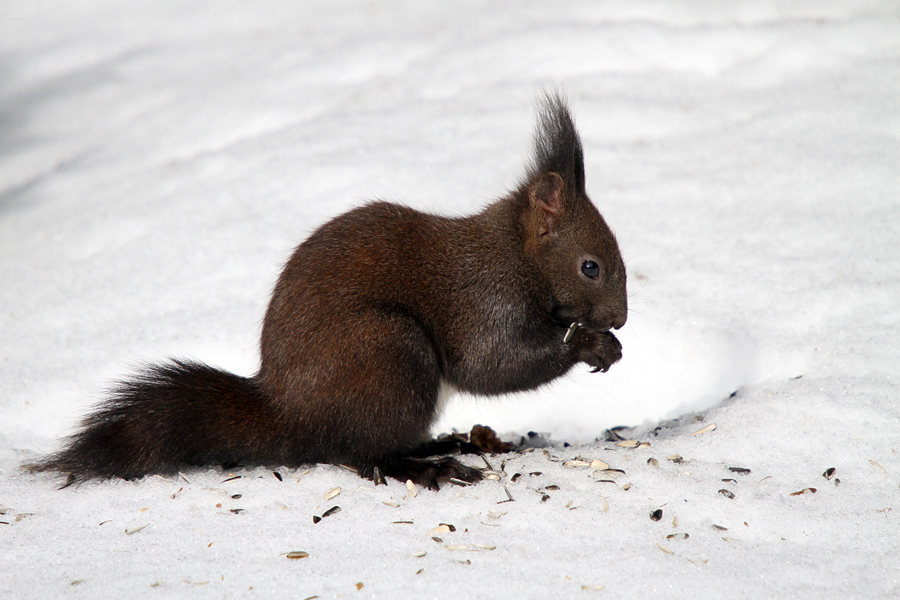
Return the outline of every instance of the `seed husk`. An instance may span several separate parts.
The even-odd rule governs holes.
[[[419,551],[412,553],[410,556],[414,558],[418,558],[423,557],[427,555],[427,551]]]
[[[727,528],[716,524],[712,524],[712,528],[715,530],[720,531],[727,531]]]
[[[602,460],[597,459],[593,459],[589,465],[592,469],[599,470],[605,470],[609,469],[610,465]]]
[[[410,497],[416,497],[418,493],[418,489],[416,485],[413,481],[408,479],[406,483],[406,486]]]
[[[886,474],[888,473],[886,469],[876,461],[869,459],[869,461],[873,467],[877,469]]]
[[[581,588],[584,591],[599,591],[605,589],[605,586],[601,585],[582,585]]]
[[[334,506],[323,513],[322,517],[324,518],[335,515],[336,514],[342,510],[339,506]]]
[[[460,545],[462,544],[456,545],[449,544],[444,546],[446,550],[453,551],[457,551],[468,550],[470,546],[466,545]]]
[[[659,548],[659,549],[666,553],[671,555],[675,553],[674,552],[661,544],[662,543],[656,543]]]
[[[750,469],[741,467],[729,467],[729,471],[733,472],[734,473],[741,474],[745,475],[750,473],[751,471]]]
[[[125,532],[126,535],[132,535],[141,531],[150,525],[148,523],[131,529],[127,529]]]
[[[832,478],[835,474],[836,470],[834,467],[829,467],[831,468],[826,469],[824,473],[823,472],[823,477],[827,480],[831,480]]]
[[[670,540],[675,539],[680,540],[684,540],[689,538],[689,534],[685,533],[675,533],[665,536]]]
[[[795,496],[802,495],[808,493],[809,493],[813,494],[817,492],[816,488],[809,487],[795,492],[790,493],[790,496]]]
[[[678,463],[679,463],[683,461],[683,457],[677,454],[667,455],[666,459],[673,462]]]
[[[277,471],[273,471],[273,475],[280,481],[283,481],[282,475],[278,472]]]
[[[443,524],[434,528],[425,534],[430,536],[443,534],[451,532],[450,526]]]
[[[592,464],[583,460],[571,460],[563,462],[563,467],[570,468],[575,468],[588,467]]]
[[[639,444],[639,442],[635,440],[624,440],[616,443],[615,445],[620,447],[627,448],[636,448]]]
[[[646,463],[656,468],[660,467],[659,466],[659,461],[655,458],[650,458]]]
[[[321,496],[326,500],[330,500],[334,498],[339,495],[342,491],[340,487],[334,487]]]
[[[390,507],[399,508],[400,504],[395,502],[389,501],[382,501],[383,504]]]
[[[300,559],[309,557],[309,553],[305,551],[292,551],[285,554],[288,559]]]
[[[691,436],[704,435],[702,434],[708,433],[715,430],[717,426],[715,423],[710,423],[710,424],[692,433]]]
[[[548,491],[556,491],[560,489],[561,488],[557,485],[549,485],[544,487],[544,489]]]
[[[735,494],[729,490],[723,488],[718,491],[719,494],[729,499],[733,499],[735,498]]]
[[[660,521],[663,515],[663,513],[662,509],[656,509],[650,513],[650,519],[653,521]]]

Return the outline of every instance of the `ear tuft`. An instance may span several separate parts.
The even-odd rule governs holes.
[[[565,188],[565,184],[562,177],[556,173],[545,173],[532,183],[529,189],[529,198],[537,221],[538,237],[543,237],[555,231],[556,224],[563,211],[563,196]]]

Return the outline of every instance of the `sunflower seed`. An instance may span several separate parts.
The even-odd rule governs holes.
[[[149,524],[150,523],[130,529],[126,530],[125,533],[127,535],[131,535],[139,532],[149,526]]]
[[[639,444],[639,442],[635,440],[624,440],[616,443],[615,445],[620,447],[627,448],[636,448]]]
[[[425,551],[419,551],[412,553],[410,556],[414,558],[418,558],[426,556],[427,552]]]
[[[426,533],[426,535],[432,536],[451,532],[450,526],[443,524],[434,528]]]
[[[873,467],[877,469],[886,474],[888,473],[886,469],[876,461],[869,459],[869,461]]]
[[[408,479],[406,482],[406,486],[410,497],[416,497],[418,493],[418,489],[416,485],[412,480]]]
[[[710,423],[710,424],[692,433],[691,436],[695,436],[704,434],[715,430],[717,426],[715,423]]]
[[[321,496],[326,500],[330,500],[334,498],[339,495],[342,491],[340,487],[334,487]]]
[[[661,544],[662,543],[656,543],[659,548],[659,549],[666,553],[671,555],[675,553],[674,552]]]

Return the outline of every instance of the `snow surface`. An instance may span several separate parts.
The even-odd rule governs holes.
[[[884,598],[900,596],[900,400],[900,249],[900,8],[895,1],[775,1],[433,2],[0,0],[0,598],[309,598],[722,598]],[[378,488],[335,466],[269,470],[190,469],[183,477],[89,483],[57,492],[57,480],[20,471],[21,463],[54,449],[111,381],[142,360],[186,355],[247,375],[256,369],[256,339],[270,288],[292,247],[329,217],[376,196],[451,215],[471,213],[515,184],[530,151],[534,99],[544,86],[567,90],[584,140],[589,192],[619,237],[629,271],[632,312],[621,336],[625,358],[606,375],[583,374],[519,398],[456,400],[438,426],[441,431],[482,422],[513,438],[532,430],[552,434],[550,448],[488,458],[505,479],[411,496],[401,482]],[[594,440],[614,425],[634,426],[627,436],[651,445],[630,449]],[[561,464],[578,456],[609,462],[618,476]],[[342,510],[314,525],[312,518],[337,504]],[[442,522],[455,525],[455,533],[428,533]]]

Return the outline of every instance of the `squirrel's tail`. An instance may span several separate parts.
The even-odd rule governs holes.
[[[87,418],[83,429],[71,437],[66,448],[27,468],[36,471],[59,471],[69,475],[66,485],[91,478],[136,478],[153,473],[176,472],[181,463],[200,465],[209,463],[236,464],[240,461],[269,462],[285,461],[290,458],[288,429],[254,379],[241,377],[209,366],[187,361],[174,360],[170,363],[154,366],[115,387],[108,400]]]

